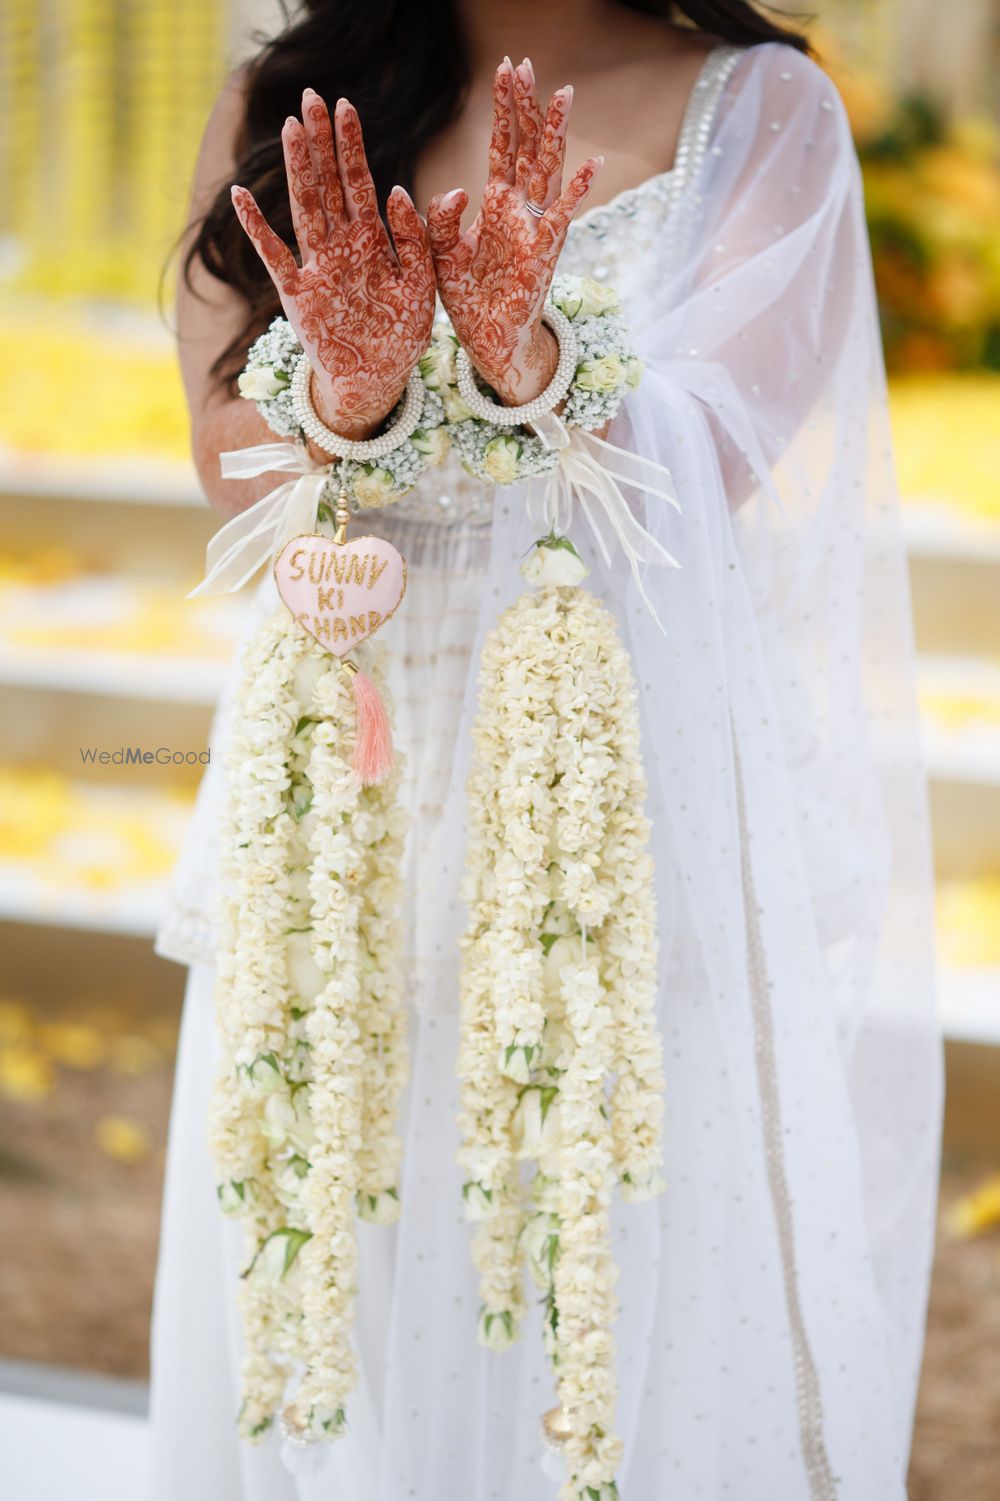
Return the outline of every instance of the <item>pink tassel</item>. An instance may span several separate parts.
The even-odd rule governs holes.
[[[352,674],[356,716],[356,742],[353,761],[353,767],[361,783],[368,786],[380,784],[389,775],[393,765],[393,750],[390,722],[382,699],[373,681],[359,670]]]

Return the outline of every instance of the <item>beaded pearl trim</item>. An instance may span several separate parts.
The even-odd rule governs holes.
[[[586,241],[604,242],[625,221],[635,220],[645,210],[663,212],[663,233],[657,244],[657,256],[665,275],[676,264],[700,202],[689,203],[684,217],[678,212],[687,188],[701,169],[715,125],[722,93],[740,59],[746,55],[747,48],[721,45],[708,52],[687,101],[672,167],[617,195],[607,203],[584,212],[571,222],[567,244],[572,257]],[[593,273],[596,280],[605,280],[609,269],[602,266]],[[680,224],[682,216],[689,222]]]
[[[304,433],[326,451],[340,458],[362,462],[382,457],[397,448],[411,436],[419,424],[424,403],[424,386],[418,368],[410,375],[395,421],[385,433],[368,440],[349,440],[339,435],[325,425],[315,412],[309,391],[311,368],[307,354],[303,353],[297,361],[292,374],[291,387],[293,413]]]
[[[554,332],[559,344],[559,357],[555,372],[547,388],[531,401],[517,406],[506,406],[493,402],[483,395],[476,384],[470,359],[462,347],[456,352],[457,385],[461,397],[475,417],[502,427],[513,427],[532,422],[553,409],[567,394],[576,371],[577,361],[577,342],[570,319],[550,302],[544,309],[543,320]]]
[[[800,1441],[811,1501],[837,1501],[837,1488],[826,1445],[821,1388],[805,1322],[799,1289],[792,1205],[784,1164],[783,1133],[769,981],[750,851],[750,838],[742,766],[733,726],[732,732],[741,876],[743,890],[747,972],[750,990],[766,1171],[777,1233],[790,1336]]]

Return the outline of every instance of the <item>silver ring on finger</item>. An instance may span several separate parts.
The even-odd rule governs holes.
[[[526,210],[537,218],[541,218],[544,214],[545,210],[543,206],[537,204],[529,199],[525,199],[525,206]]]

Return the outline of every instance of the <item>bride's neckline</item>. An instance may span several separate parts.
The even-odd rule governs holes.
[[[699,95],[710,79],[712,64],[719,55],[730,52],[732,48],[725,44],[719,44],[710,49],[705,55],[689,92],[675,149],[674,159],[670,167],[650,175],[635,185],[624,188],[607,201],[592,206],[570,221],[569,230],[580,229],[621,211],[651,191],[666,188],[678,168],[682,146],[689,131]]]

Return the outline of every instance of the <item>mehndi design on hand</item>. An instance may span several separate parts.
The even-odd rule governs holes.
[[[250,191],[236,185],[231,191],[235,210],[277,288],[283,310],[311,361],[320,412],[330,427],[347,438],[363,438],[396,404],[416,363],[428,345],[434,314],[435,284],[426,228],[404,188],[394,187],[385,206],[392,242],[378,213],[376,192],[366,159],[359,116],[347,99],[338,101],[332,127],[327,105],[315,91],[306,89],[302,101],[302,123],[290,115],[281,130],[293,223],[302,265],[266,221]]]
[[[459,223],[469,197],[461,188],[432,199],[428,212],[428,226],[439,292],[457,335],[476,367],[505,401],[526,402],[545,386],[556,362],[554,341],[541,322],[541,314],[572,216],[586,196],[603,158],[591,158],[579,168],[566,188],[562,189],[566,134],[573,92],[569,85],[554,93],[544,118],[538,104],[532,67],[527,59],[515,69],[506,57],[495,74],[493,127],[489,155],[489,177],[477,218],[465,235]]]

